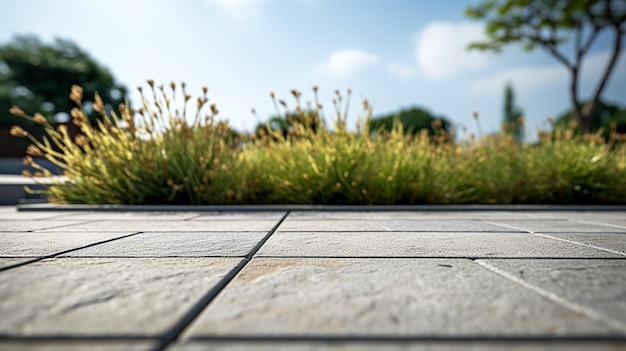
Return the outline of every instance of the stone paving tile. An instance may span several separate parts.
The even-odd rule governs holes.
[[[156,349],[158,343],[147,341],[66,341],[14,341],[0,340],[0,350],[23,351],[126,351],[147,351]]]
[[[579,305],[587,307],[607,318],[617,321],[623,325],[623,329],[626,334],[626,260],[561,259],[557,260],[550,259],[536,260],[532,259],[516,260],[506,260],[486,259],[480,261],[489,266],[505,272],[532,285]]]
[[[626,234],[614,233],[561,233],[551,233],[547,234],[541,234],[542,236],[559,238],[568,240],[586,245],[607,249],[608,250],[626,255]]]
[[[592,224],[596,224],[605,225],[615,226],[619,228],[623,228],[626,232],[626,220],[622,219],[591,219],[587,220],[584,220],[580,222],[584,222]],[[623,217],[626,217],[625,213]]]
[[[138,258],[124,259],[88,258],[64,258],[60,259],[47,259],[0,273],[0,333],[3,337],[52,336],[56,335],[89,336],[139,335],[147,337],[156,336],[172,328],[179,319],[226,274],[242,260],[238,258]]]
[[[334,232],[343,231],[422,231],[427,232],[431,231],[478,232],[511,232],[520,231],[509,227],[501,226],[474,220],[392,220],[370,220],[366,219],[358,220],[295,220],[288,217],[281,225],[278,229],[279,232],[288,231],[330,231]]]
[[[555,219],[587,220],[615,220],[626,217],[626,211],[556,211],[552,212],[549,212],[550,216]],[[544,213],[543,211],[538,213]]]
[[[157,211],[149,212],[141,212],[137,211],[125,212],[112,211],[108,212],[88,211],[78,211],[76,212],[66,212],[59,217],[65,219],[88,220],[187,220],[199,216],[199,212],[161,212]]]
[[[11,210],[4,210],[0,211],[0,220],[49,220],[62,219],[65,215],[66,217],[68,212],[60,211],[50,211],[28,212],[18,212],[14,206]]]
[[[626,342],[592,341],[563,342],[553,341],[548,343],[534,342],[487,342],[483,341],[461,342],[408,342],[404,341],[376,342],[351,341],[335,342],[314,341],[298,342],[264,342],[223,342],[211,340],[212,341],[191,341],[174,345],[166,350],[171,351],[201,351],[205,350],[222,351],[246,351],[250,350],[265,351],[327,351],[412,351],[493,351],[509,350],[516,351],[619,351],[626,349]]]
[[[521,230],[512,229],[508,227],[501,226],[474,220],[448,220],[444,221],[440,220],[382,220],[374,222],[386,230],[391,231],[437,232],[518,232]]]
[[[126,238],[64,254],[62,257],[76,257],[93,256],[104,257],[108,256],[135,257],[192,256],[245,256],[266,236],[267,232],[194,232],[190,233],[180,232],[159,233],[154,232],[139,234]]]
[[[490,223],[505,225],[521,230],[534,232],[547,233],[557,232],[572,233],[581,232],[579,233],[608,232],[615,232],[626,233],[626,229],[622,229],[614,227],[573,221],[571,220],[566,221],[550,220],[521,221],[517,220],[491,220]]]
[[[279,222],[274,220],[234,221],[225,221],[221,220],[209,221],[190,221],[158,220],[126,220],[122,221],[97,221],[55,229],[45,230],[52,232],[67,232],[104,231],[139,231],[168,232],[179,231],[183,232],[188,231],[199,231],[203,232],[210,231],[220,232],[227,231],[269,231]]]
[[[283,218],[286,212],[261,212],[251,211],[249,212],[203,212],[197,213],[199,215],[192,220],[260,220],[273,220],[277,221]]]
[[[10,258],[0,257],[0,268],[8,267],[9,266],[19,263],[29,261],[29,259],[23,258]]]
[[[114,233],[108,232],[92,232],[70,233],[63,232],[59,233],[43,232],[12,232],[4,233],[0,232],[0,256],[21,257],[37,257],[46,256],[104,241],[126,236],[134,232],[118,232]]]
[[[85,221],[67,220],[59,220],[53,221],[41,220],[33,221],[22,219],[18,220],[0,220],[0,232],[24,232],[38,230],[59,228],[60,231],[70,226],[85,223]]]
[[[466,220],[481,219],[524,219],[528,220],[540,218],[548,219],[553,218],[552,213],[524,211],[452,211],[448,212],[444,211],[291,211],[288,217],[289,219],[306,220],[327,220],[331,219],[336,220],[406,220],[423,219],[430,220],[443,219],[447,220],[452,219]]]
[[[282,222],[277,231],[279,232],[290,231],[331,231],[335,232],[340,231],[384,231],[384,228],[370,221],[354,220],[318,220],[314,221],[304,220],[293,220],[288,217],[285,221]]]
[[[487,233],[399,232],[365,232],[343,233],[303,232],[282,232],[273,234],[258,252],[256,256],[292,256],[343,257],[502,257],[620,257],[620,255],[576,244],[526,233]]]
[[[531,336],[620,335],[618,331],[605,324],[553,302],[468,260],[455,259],[272,259],[255,258],[240,273],[201,314],[184,333],[184,338],[285,336],[365,336],[369,337],[418,336]]]

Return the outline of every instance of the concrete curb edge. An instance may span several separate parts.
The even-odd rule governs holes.
[[[622,205],[611,206],[607,205],[488,205],[478,204],[456,205],[326,205],[231,205],[101,205],[37,203],[35,204],[17,204],[18,211],[88,211],[115,212],[144,212],[148,211],[171,212],[219,212],[223,211],[240,212],[315,211],[349,211],[353,212],[376,211],[419,211],[428,212],[451,211],[626,211],[626,206]]]

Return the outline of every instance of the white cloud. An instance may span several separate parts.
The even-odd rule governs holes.
[[[365,68],[369,66],[374,66],[380,64],[380,59],[377,55],[356,49],[341,49],[332,53],[324,65],[321,67],[322,71],[341,77],[346,77],[352,75],[357,71]]]
[[[403,64],[395,62],[391,62],[387,64],[387,68],[388,72],[397,77],[401,79],[408,79],[414,76],[414,67],[411,65]]]
[[[478,80],[473,84],[472,88],[474,92],[483,93],[494,93],[501,92],[507,82],[512,82],[516,90],[525,91],[531,91],[539,89],[552,88],[568,84],[570,77],[569,72],[562,64],[556,63],[548,66],[534,67],[530,66],[508,69]],[[588,92],[595,88],[602,73],[608,61],[609,55],[609,51],[605,51],[589,55],[583,62],[580,78],[579,87],[582,93]],[[626,61],[625,57],[626,52],[622,52],[621,59],[614,69],[611,81],[626,78]]]
[[[467,45],[473,41],[481,40],[484,37],[482,25],[478,24],[439,22],[434,22],[429,24],[418,34],[415,53],[418,65],[427,75],[438,78],[441,77],[447,77],[468,71],[480,69],[488,65],[489,61],[489,56],[483,53],[466,51]]]

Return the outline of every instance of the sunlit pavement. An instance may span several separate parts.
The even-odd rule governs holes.
[[[552,207],[440,207],[433,211],[420,206],[407,211],[368,211],[364,208],[291,208],[261,207],[244,211],[209,211],[205,208],[178,208],[174,211],[152,207],[141,210],[54,207],[45,204],[25,206],[18,212],[14,206],[0,207],[0,350],[316,350],[626,350],[626,208],[581,211]]]

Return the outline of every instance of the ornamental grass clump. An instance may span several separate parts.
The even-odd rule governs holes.
[[[94,125],[87,118],[82,105],[82,88],[73,85],[70,97],[78,106],[71,111],[72,121],[80,129],[80,134],[73,139],[68,135],[66,126],[55,128],[46,121],[42,121],[13,109],[20,116],[40,123],[45,127],[46,135],[42,140],[37,140],[21,129],[12,131],[14,135],[29,138],[32,143],[25,162],[41,172],[37,175],[52,176],[50,171],[36,164],[30,156],[43,156],[61,170],[65,178],[57,181],[45,190],[50,201],[63,203],[116,204],[181,203],[179,204],[230,203],[237,202],[237,179],[230,176],[237,164],[233,161],[237,156],[234,138],[228,124],[216,119],[217,109],[213,104],[208,105],[207,88],[203,88],[203,95],[192,102],[192,97],[186,91],[185,84],[170,83],[168,94],[163,86],[155,87],[154,81],[148,81],[149,88],[147,92],[139,88],[142,95],[142,107],[133,112],[127,104],[119,105],[119,112],[107,111],[101,98],[96,93],[93,109],[102,116]],[[177,102],[177,95],[182,101]]]
[[[270,94],[279,115],[286,116],[280,127],[269,123],[254,134],[236,135],[226,122],[217,119],[217,106],[208,103],[207,88],[203,89],[201,97],[194,100],[187,92],[184,84],[171,83],[167,88],[148,81],[148,89],[141,89],[142,107],[134,111],[127,105],[121,105],[118,112],[107,111],[102,99],[96,96],[94,108],[103,117],[92,125],[87,119],[81,105],[82,91],[75,85],[70,96],[79,106],[70,112],[81,133],[73,139],[64,127],[55,128],[43,119],[28,115],[15,106],[11,111],[15,114],[43,125],[48,135],[39,141],[18,126],[13,129],[13,135],[29,138],[32,142],[24,163],[35,167],[36,173],[28,176],[51,176],[50,171],[36,164],[34,157],[44,157],[52,161],[67,178],[56,181],[44,191],[52,202],[66,203],[159,204],[337,204],[368,205],[403,204],[506,204],[510,203],[607,204],[626,203],[626,138],[612,131],[607,141],[601,133],[581,135],[572,128],[541,132],[536,143],[523,143],[506,133],[459,139],[437,122],[433,122],[434,137],[425,130],[420,133],[407,133],[398,120],[391,130],[371,130],[372,109],[367,101],[363,101],[355,129],[347,127],[350,90],[345,97],[337,90],[334,99],[334,115],[327,121],[314,86],[314,101],[303,103],[302,93],[293,89],[294,107]]]
[[[599,134],[582,136],[574,133],[573,129],[542,135],[538,143],[525,145],[506,133],[458,141],[435,121],[433,126],[436,136],[429,136],[426,130],[414,136],[405,132],[402,124],[396,123],[391,131],[380,130],[370,133],[368,125],[372,115],[371,106],[365,101],[355,132],[346,129],[347,110],[340,105],[341,95],[337,92],[334,129],[307,130],[305,126],[298,125],[284,138],[279,135],[257,141],[243,153],[244,163],[256,169],[261,169],[269,190],[262,199],[262,203],[334,204],[455,204],[473,203],[496,204],[521,203],[626,203],[626,149],[623,143],[615,143],[621,136],[614,134],[608,143]],[[296,114],[303,110],[297,98]],[[315,110],[313,115],[323,115],[321,111]]]
[[[346,100],[337,90],[334,101],[335,115],[332,128],[321,128],[314,131],[307,123],[295,124],[285,138],[279,133],[255,140],[242,154],[244,163],[253,168],[266,170],[264,177],[272,191],[268,191],[262,199],[264,203],[329,204],[364,204],[423,203],[428,202],[430,179],[427,175],[429,171],[427,154],[432,147],[432,141],[424,132],[418,139],[405,134],[400,123],[391,132],[377,131],[371,134],[369,126],[372,113],[371,106],[365,100],[355,131],[350,131],[346,126],[350,90]],[[300,93],[296,92],[296,116],[304,113],[299,101]],[[311,116],[325,115],[317,102]],[[284,111],[286,116],[290,115],[290,111]],[[309,119],[304,115],[303,120]]]

